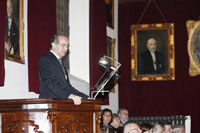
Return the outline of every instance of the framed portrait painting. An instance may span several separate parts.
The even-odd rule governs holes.
[[[114,29],[114,0],[105,0],[106,10],[106,22],[107,26],[113,29]]]
[[[188,33],[188,46],[187,44],[189,58],[190,62],[189,69],[189,75],[192,76],[196,76],[200,74],[200,21],[196,21],[188,20],[186,23],[186,25]]]
[[[112,37],[107,37],[107,56],[108,56],[114,59],[115,57],[115,49],[116,39],[110,38]],[[114,93],[115,91],[115,86],[117,83],[118,82],[116,78],[115,80],[112,81],[112,87],[111,85],[112,89],[109,90]],[[112,65],[114,65],[114,62],[111,62]]]
[[[5,15],[6,15],[5,41],[5,58],[8,60],[24,64],[24,36],[23,21],[24,17],[23,10],[24,1],[22,0],[7,0],[6,2],[7,8],[6,8],[7,10]]]
[[[170,80],[175,80],[175,61],[174,54],[175,56],[174,49],[174,24],[172,23],[163,23],[159,24],[147,24],[131,25],[131,80],[134,81],[139,81]]]

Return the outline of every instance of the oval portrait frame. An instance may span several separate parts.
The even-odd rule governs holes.
[[[200,21],[187,20],[186,25],[188,33],[188,42],[187,46],[188,54],[190,62],[189,69],[189,75],[192,76],[196,76],[200,74]],[[198,37],[199,35],[199,39]]]

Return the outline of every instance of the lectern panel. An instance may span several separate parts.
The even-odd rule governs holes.
[[[98,102],[91,100],[87,100],[83,101],[81,105],[74,105],[73,100],[59,99],[22,99],[20,100],[0,100],[0,117],[1,115],[0,124],[0,133],[14,133],[70,133],[74,132],[87,133],[99,133],[99,120],[98,115],[100,111],[100,107]]]

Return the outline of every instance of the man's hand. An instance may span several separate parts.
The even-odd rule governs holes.
[[[10,50],[10,46],[9,43],[5,42],[5,49],[8,54]]]
[[[13,55],[14,53],[14,48],[12,47],[10,51],[10,54]]]
[[[6,52],[12,55],[14,54],[14,49],[11,45],[10,41],[6,42],[5,43],[5,48]]]
[[[73,100],[75,105],[80,105],[81,103],[81,101],[82,97],[72,94],[70,94],[68,98]]]

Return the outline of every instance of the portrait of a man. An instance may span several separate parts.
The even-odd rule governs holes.
[[[193,51],[194,49],[194,54],[195,58],[200,65],[200,30],[198,30],[195,37],[194,38],[194,46],[193,49],[194,47]]]
[[[6,25],[5,42],[5,51],[7,54],[14,55],[19,55],[19,24],[16,19],[14,15],[14,10],[13,1],[11,0],[7,0],[7,8],[6,21]]]
[[[106,10],[106,22],[107,26],[112,27],[110,28],[114,28],[114,0],[105,0]]]
[[[167,74],[168,72],[167,46],[167,33],[165,30],[162,30],[158,31],[139,31],[138,36],[139,37],[138,40],[140,46],[138,46],[138,56],[137,69],[138,75],[155,74]],[[140,44],[141,42],[141,46]],[[152,36],[154,37],[151,37]]]
[[[134,81],[152,81],[171,80],[175,80],[175,61],[174,40],[174,24],[172,23],[162,23],[158,24],[143,24],[131,25],[131,80]]]

